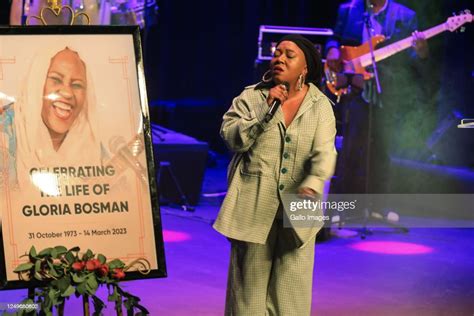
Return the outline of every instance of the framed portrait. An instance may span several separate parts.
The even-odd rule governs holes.
[[[145,275],[131,269],[126,279],[166,277],[166,272],[159,202],[156,184],[149,115],[139,29],[133,26],[102,27],[86,26],[49,26],[0,28],[0,220],[1,224],[0,261],[0,288],[5,289],[27,287],[27,282],[20,280],[14,268],[28,260],[27,254],[33,245],[37,251],[50,247],[63,246],[67,248],[80,247],[82,253],[89,249],[96,253],[102,253],[108,260],[121,259],[126,265],[137,260],[144,260],[149,263],[150,273]]]

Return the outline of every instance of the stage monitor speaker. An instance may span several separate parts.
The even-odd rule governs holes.
[[[474,167],[474,156],[473,152],[474,146],[474,129],[465,129],[457,127],[463,117],[460,113],[453,111],[443,119],[427,141],[427,146],[433,155],[432,155],[431,159],[445,165],[460,167]]]
[[[197,205],[199,201],[206,165],[208,150],[208,144],[204,142],[200,142],[193,138],[173,131],[154,124],[152,124],[153,145],[155,156],[155,162],[160,200],[175,204],[183,205],[187,204],[192,205]]]
[[[164,127],[195,138],[201,141],[207,142],[211,146],[213,150],[224,150],[222,141],[219,135],[220,126],[222,121],[222,116],[226,109],[219,104],[215,99],[176,99],[174,100],[160,100],[152,102],[150,108],[152,121]]]

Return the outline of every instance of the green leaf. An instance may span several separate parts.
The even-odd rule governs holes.
[[[80,251],[80,248],[76,246],[77,247],[74,247],[68,250],[71,252],[76,252]]]
[[[57,246],[54,248],[58,254],[59,255],[61,255],[67,252],[68,251],[66,247],[62,246]]]
[[[34,304],[34,301],[32,299],[28,298],[21,301],[21,304],[29,305],[32,306],[24,309],[22,309],[25,313],[29,313],[34,311],[35,309],[32,304]]]
[[[31,258],[35,258],[37,257],[37,253],[35,247],[33,246],[30,248],[29,255]]]
[[[71,264],[75,262],[75,257],[72,252],[70,252],[70,251],[66,253],[65,258],[68,263]]]
[[[64,277],[63,277],[58,280],[57,281],[58,288],[63,294],[70,286],[70,278],[66,276]]]
[[[57,306],[61,303],[63,298],[61,298],[57,296],[56,296],[52,299],[53,303],[53,306]]]
[[[51,269],[49,272],[49,274],[55,278],[61,277],[60,276],[56,271],[55,269]]]
[[[72,285],[68,285],[70,286],[60,295],[63,297],[68,297],[75,293],[75,289]]]
[[[82,277],[78,275],[75,273],[73,273],[72,276],[73,281],[76,283],[82,283],[86,280],[85,277]]]
[[[111,278],[108,276],[106,276],[104,281],[106,284],[113,285],[118,283],[118,280],[113,278]]]
[[[111,293],[113,294],[108,295],[108,301],[113,302],[115,302],[119,300],[120,299],[120,295],[116,292]]]
[[[51,256],[51,252],[53,248],[47,248],[43,250],[37,255],[40,257]]]
[[[122,263],[122,261],[118,259],[115,259],[109,262],[109,269],[111,270],[117,268],[123,268],[125,265],[123,261]]]
[[[57,273],[57,277],[60,278],[65,276],[64,271],[62,266],[55,266],[55,272]]]
[[[59,277],[59,275],[55,269],[54,265],[49,261],[47,263],[49,267],[50,271],[49,269],[49,274],[50,274],[55,277]]]
[[[30,270],[34,265],[30,262],[25,263],[21,264],[13,271],[16,272],[22,272]]]
[[[98,254],[97,257],[100,263],[103,264],[106,262],[106,257],[104,255],[100,254]]]
[[[86,293],[90,295],[95,295],[96,291],[96,289],[91,288],[87,283],[86,285]]]
[[[52,300],[48,297],[50,296],[46,295],[44,301],[44,305],[43,309],[46,310],[51,310],[52,306]]]
[[[41,281],[42,279],[43,281],[43,277],[40,273],[36,272],[35,271],[34,278]]]
[[[87,289],[86,288],[86,282],[82,282],[84,283],[80,283],[76,288],[76,291],[81,295],[85,294]]]
[[[92,258],[93,258],[94,255],[90,249],[89,248],[83,256],[83,261],[86,261]]]
[[[48,295],[49,299],[53,300],[57,295],[56,296],[56,291],[52,288],[50,288],[48,292]]]
[[[41,260],[37,260],[35,263],[35,272],[40,272],[41,270]]]
[[[98,284],[96,279],[94,276],[87,278],[87,282],[86,282],[90,289],[94,291],[94,293],[97,288],[98,288]]]
[[[55,259],[58,258],[58,253],[56,249],[54,247],[51,251],[51,257]]]

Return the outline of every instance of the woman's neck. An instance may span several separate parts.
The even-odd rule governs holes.
[[[310,87],[306,84],[304,84],[301,90],[297,90],[295,86],[292,87],[291,86],[288,94],[289,98],[291,98],[296,97],[302,94],[306,94],[306,93],[309,88]]]
[[[51,138],[52,144],[55,151],[58,151],[62,144],[67,134],[68,133],[60,134],[58,133],[53,131],[48,128],[49,133]]]

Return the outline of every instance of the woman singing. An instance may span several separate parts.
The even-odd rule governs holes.
[[[310,315],[314,256],[314,242],[318,227],[307,228],[296,225],[283,225],[284,213],[282,195],[292,194],[296,196],[315,197],[323,193],[324,182],[333,174],[336,158],[334,142],[336,133],[334,114],[329,101],[318,88],[321,81],[322,65],[320,54],[309,40],[299,35],[289,35],[282,38],[277,45],[270,68],[259,84],[247,87],[234,101],[222,120],[221,135],[229,148],[235,153],[229,167],[228,178],[228,192],[214,227],[231,241],[231,252],[226,303],[226,315]],[[281,106],[270,120],[265,119],[271,106],[276,99],[281,102]]]

